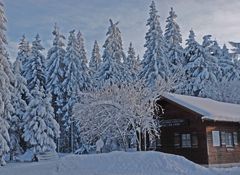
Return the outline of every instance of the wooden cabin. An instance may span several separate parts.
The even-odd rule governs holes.
[[[156,144],[156,150],[167,153],[181,155],[194,162],[200,164],[210,165],[217,164],[240,163],[240,105],[220,102],[205,98],[173,94],[166,94],[160,97],[158,102],[162,107],[164,113],[160,122],[161,124],[161,133],[160,144]]]

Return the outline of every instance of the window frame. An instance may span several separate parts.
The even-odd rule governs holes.
[[[212,136],[212,143],[213,147],[220,147],[221,146],[221,142],[220,131],[218,130],[214,130],[211,132]]]
[[[231,132],[227,132],[225,133],[226,135],[226,147],[229,148],[233,148],[234,146],[233,133]]]
[[[220,138],[221,146],[226,146],[226,132],[224,131],[220,131]]]
[[[198,148],[199,146],[199,141],[197,133],[192,133],[191,136],[191,142],[192,148]],[[194,143],[195,142],[197,143]]]
[[[174,133],[174,147],[177,148],[181,148],[181,134],[179,133]]]
[[[181,135],[181,148],[192,148],[192,141],[191,134],[189,133],[184,133],[182,134]]]
[[[234,146],[237,145],[238,145],[238,132],[233,132],[233,142]]]

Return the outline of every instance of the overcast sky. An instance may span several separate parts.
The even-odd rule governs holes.
[[[85,38],[86,48],[89,56],[90,55],[94,39],[98,40],[100,45],[102,46],[106,37],[106,32],[109,25],[109,17],[116,21],[120,21],[119,25],[122,35],[125,52],[131,40],[137,52],[142,57],[144,50],[145,34],[147,30],[146,25],[146,21],[148,17],[149,7],[151,0],[5,0],[5,8],[8,21],[8,32],[9,48],[12,57],[15,57],[17,44],[24,33],[30,42],[38,32],[43,40],[43,45],[47,48],[51,47],[52,37],[51,33],[55,22],[59,25],[61,31],[67,36],[69,31],[73,29],[81,30]],[[162,30],[165,30],[165,21],[172,6],[178,15],[177,21],[180,26],[184,43],[191,27],[195,32],[200,43],[203,35],[210,34],[222,44],[231,41],[240,41],[240,0],[155,0],[160,17]]]

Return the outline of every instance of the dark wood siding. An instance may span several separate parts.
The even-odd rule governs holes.
[[[208,158],[209,164],[214,164],[233,163],[239,163],[240,161],[240,155],[239,130],[240,126],[238,123],[224,122],[213,122],[207,121],[206,123],[205,121],[206,129],[208,144]],[[231,133],[236,132],[238,133],[238,145],[234,145],[232,148],[228,148],[224,145],[219,146],[217,147],[213,146],[212,131],[220,131],[227,132]]]
[[[164,111],[164,115],[161,117],[165,120],[174,119],[182,119],[185,121],[183,125],[178,126],[174,126],[162,127],[161,130],[161,147],[158,147],[157,150],[168,153],[174,154],[181,155],[194,162],[201,164],[208,164],[207,146],[206,139],[206,129],[201,118],[201,115],[179,105],[173,102],[166,99],[159,100],[159,104],[163,107]],[[197,135],[198,141],[198,147],[196,148],[176,148],[174,145],[174,133],[185,134],[191,134],[193,133]]]

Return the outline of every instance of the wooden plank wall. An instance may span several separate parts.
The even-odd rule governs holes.
[[[240,147],[239,143],[233,147],[232,148],[228,148],[224,145],[220,146],[217,147],[213,146],[212,133],[212,131],[219,131],[230,132],[230,133],[234,132],[238,132],[239,135],[239,124],[235,123],[219,122],[207,122],[206,125],[207,125],[206,128],[208,147],[208,160],[209,164],[221,164],[232,163],[236,163],[240,162]]]
[[[164,127],[161,128],[161,142],[162,146],[158,148],[157,149],[157,150],[168,153],[174,154],[181,155],[190,160],[196,163],[203,164],[208,164],[207,150],[206,135],[206,131],[204,123],[203,123],[200,115],[179,105],[167,100],[162,100],[160,103],[164,109],[165,111],[164,115],[161,117],[168,119],[183,119],[187,121],[187,125],[182,126]],[[174,147],[174,133],[178,133],[182,134],[187,133],[196,133],[198,138],[198,148],[178,148]]]

